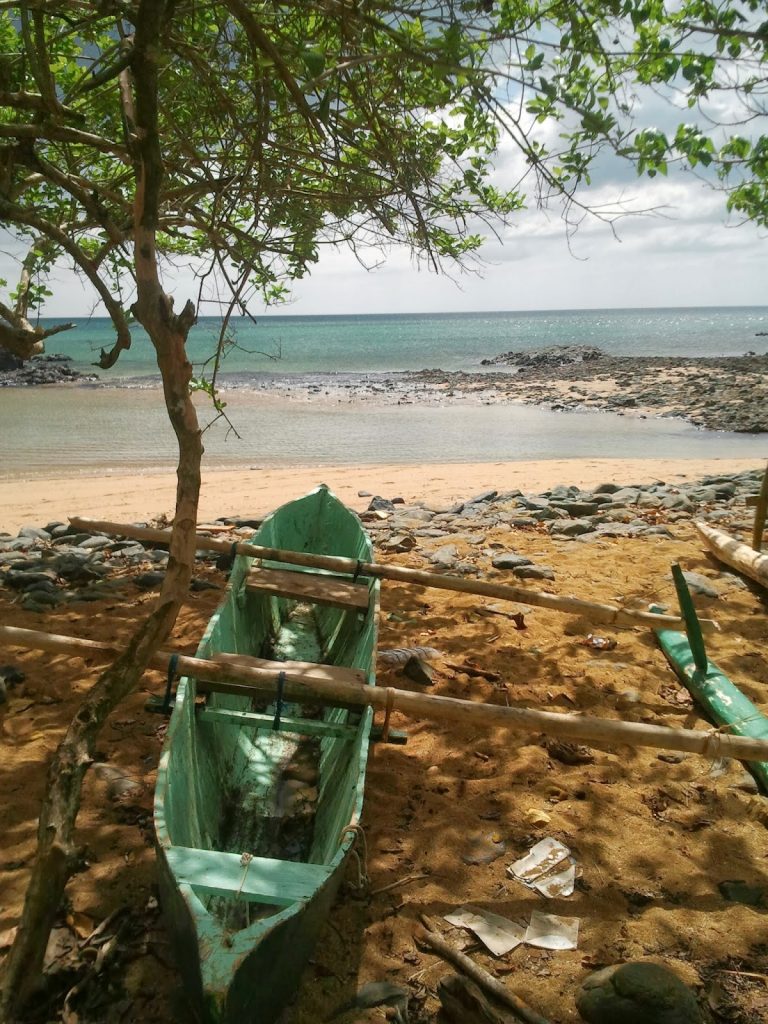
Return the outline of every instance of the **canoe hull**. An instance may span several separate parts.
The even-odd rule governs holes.
[[[672,669],[710,720],[734,735],[768,740],[768,720],[752,702],[741,692],[715,664],[710,661],[705,673],[697,669],[689,640],[685,634],[671,630],[656,630],[657,641]],[[763,793],[768,793],[768,762],[744,761]]]
[[[198,913],[188,903],[163,852],[158,850],[160,901],[173,938],[176,961],[182,977],[186,995],[198,1018],[206,1024],[234,1024],[238,1022],[257,1024],[272,1024],[297,992],[300,977],[316,945],[321,930],[328,917],[344,875],[346,858],[323,887],[295,914],[280,917],[250,950],[226,955],[221,936],[214,934],[207,940],[201,936]]]
[[[182,979],[196,1017],[207,1024],[272,1024],[298,989],[299,980],[341,883],[361,813],[372,709],[254,704],[251,697],[212,690],[205,711],[198,700],[196,679],[181,679],[159,767],[155,798],[155,820],[161,901]],[[251,558],[236,558],[226,596],[210,623],[197,654],[206,659],[226,652],[278,661],[302,660],[354,670],[373,685],[379,590],[377,580],[360,581],[371,588],[367,609],[325,607],[263,593],[249,583]],[[323,487],[283,507],[266,520],[253,541],[269,546],[370,560],[373,550],[357,519]],[[296,783],[310,758],[313,782]],[[294,735],[306,721],[309,735]]]

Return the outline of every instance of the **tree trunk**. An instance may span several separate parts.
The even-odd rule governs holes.
[[[154,651],[172,629],[187,591],[194,565],[196,524],[200,482],[200,465],[203,450],[197,416],[189,394],[191,368],[184,353],[185,334],[172,316],[156,344],[166,403],[179,444],[177,503],[166,575],[158,602],[151,616],[132,639],[126,652],[99,677],[75,716],[50,765],[38,830],[38,850],[16,938],[5,962],[0,993],[0,1021],[10,1021],[38,984],[46,945],[68,881],[80,860],[74,833],[83,777],[94,756],[97,736],[110,712],[134,689]]]
[[[162,167],[157,120],[159,37],[167,6],[159,0],[141,0],[134,21],[136,29],[133,66],[136,109],[125,110],[138,130],[133,151],[136,186],[134,209],[134,258],[138,296],[132,311],[148,333],[156,351],[168,414],[177,438],[179,452],[176,509],[169,549],[169,558],[164,582],[154,611],[132,639],[127,649],[98,679],[78,711],[51,762],[38,828],[38,850],[17,935],[5,962],[0,987],[0,1024],[11,1021],[39,983],[46,945],[67,884],[80,859],[74,833],[83,777],[93,758],[98,734],[110,712],[134,689],[155,650],[173,628],[180,607],[187,594],[196,552],[195,538],[202,452],[201,433],[189,388],[192,371],[185,349],[188,332],[195,320],[195,310],[190,302],[178,317],[173,312],[173,302],[161,287],[156,251],[157,214]],[[125,89],[125,102],[131,107],[131,88]]]

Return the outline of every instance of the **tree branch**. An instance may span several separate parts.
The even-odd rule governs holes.
[[[123,309],[113,296],[89,258],[69,234],[33,212],[0,197],[0,216],[13,224],[23,224],[34,229],[55,243],[70,255],[74,262],[85,274],[91,282],[105,306],[114,324],[117,334],[117,342],[112,354],[112,361],[102,368],[113,365],[121,350],[130,348],[131,342],[130,330]],[[106,357],[102,349],[102,360]]]

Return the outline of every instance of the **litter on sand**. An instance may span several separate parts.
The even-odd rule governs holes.
[[[473,932],[495,956],[501,956],[515,948],[523,942],[526,932],[525,928],[499,915],[475,907],[465,906],[445,916],[445,920],[456,926],[466,928]]]
[[[554,838],[548,837],[535,844],[526,855],[506,868],[509,875],[547,898],[565,897],[573,894],[576,875],[576,867],[568,847]]]
[[[524,943],[540,948],[558,950],[576,949],[580,922],[578,918],[566,918],[535,911],[531,914],[531,920],[524,938]]]
[[[474,906],[463,906],[444,917],[448,923],[471,930],[495,956],[502,956],[522,944],[553,950],[577,949],[579,919],[561,917],[536,911],[532,913],[527,929],[504,917]]]

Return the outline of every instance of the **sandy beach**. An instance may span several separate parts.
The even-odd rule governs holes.
[[[406,993],[412,1024],[438,1024],[437,986],[450,968],[413,940],[421,913],[429,915],[448,939],[554,1023],[578,1024],[575,995],[590,970],[631,960],[664,964],[686,982],[702,1003],[719,1006],[720,1020],[762,1024],[768,1009],[765,933],[765,801],[739,763],[640,748],[554,745],[541,735],[409,719],[396,712],[394,725],[409,734],[406,746],[374,745],[369,756],[364,813],[370,883],[365,898],[345,886],[283,1024],[384,1024],[386,1007],[354,1007],[356,993],[371,981],[392,983]],[[534,519],[516,499],[475,503],[469,513],[436,514],[407,505],[370,524],[378,558],[425,570],[446,565],[500,583],[518,578],[496,564],[498,555],[520,555],[552,571],[522,586],[643,609],[653,603],[675,608],[672,561],[703,577],[713,596],[696,596],[699,612],[718,621],[722,631],[708,639],[708,654],[765,714],[768,675],[766,622],[761,594],[708,557],[691,523],[701,515],[748,536],[753,512],[743,501],[760,479],[726,483],[741,467],[725,461],[557,460],[538,463],[331,468],[208,474],[205,480],[201,518],[262,512],[324,479],[357,509],[367,504],[358,489],[438,505],[493,489],[534,492],[554,483],[628,483],[666,479],[670,486],[623,497],[599,533],[567,535],[579,522],[571,517]],[[380,649],[426,646],[435,649],[431,694],[685,728],[710,728],[668,666],[651,630],[600,625],[583,616],[387,582],[382,589]],[[67,910],[57,924],[46,971],[52,1007],[88,969],[84,937],[103,923],[117,944],[110,964],[77,997],[77,1019],[84,1024],[131,1019],[154,1024],[192,1021],[159,907],[152,820],[153,789],[166,724],[144,707],[148,692],[163,693],[164,675],[152,671],[111,716],[99,739],[97,759],[86,779],[76,835],[89,857],[67,887]],[[1,657],[11,680],[0,713],[0,800],[5,810],[5,845],[0,861],[0,954],[12,939],[31,865],[47,762],[99,667],[57,655],[7,647]],[[64,548],[30,540],[38,548],[20,556],[9,542],[0,597],[0,618],[5,624],[124,644],[155,602],[145,576],[159,564],[151,551],[132,562],[120,550],[92,555],[109,570],[104,580],[50,584],[54,604],[44,607],[19,590],[13,574],[44,553],[69,573]],[[138,520],[171,509],[173,478],[161,475],[21,482],[2,488],[5,528],[79,514]],[[468,903],[525,925],[535,910],[580,920],[577,949],[549,950],[525,946],[495,958],[444,916]],[[506,868],[544,837],[555,837],[571,850],[580,875],[573,895],[547,900],[509,877]],[[203,560],[196,565],[196,583],[169,643],[192,654],[226,584],[226,574]],[[378,685],[419,689],[401,670],[381,658]],[[695,483],[706,472],[726,481],[720,492]],[[762,903],[746,905],[741,890],[757,893]]]
[[[449,503],[488,489],[503,491],[517,489],[530,494],[560,484],[590,487],[606,482],[626,484],[697,479],[709,474],[734,473],[761,467],[755,459],[563,459],[511,462],[335,466],[294,466],[283,469],[205,471],[200,502],[200,523],[222,516],[261,516],[324,481],[350,507],[362,511],[370,499],[358,496],[359,490],[386,497],[403,497],[408,504],[417,500]],[[173,473],[99,475],[7,480],[0,485],[0,531],[14,533],[24,525],[43,525],[75,515],[105,520],[137,522],[172,515],[176,480]]]

